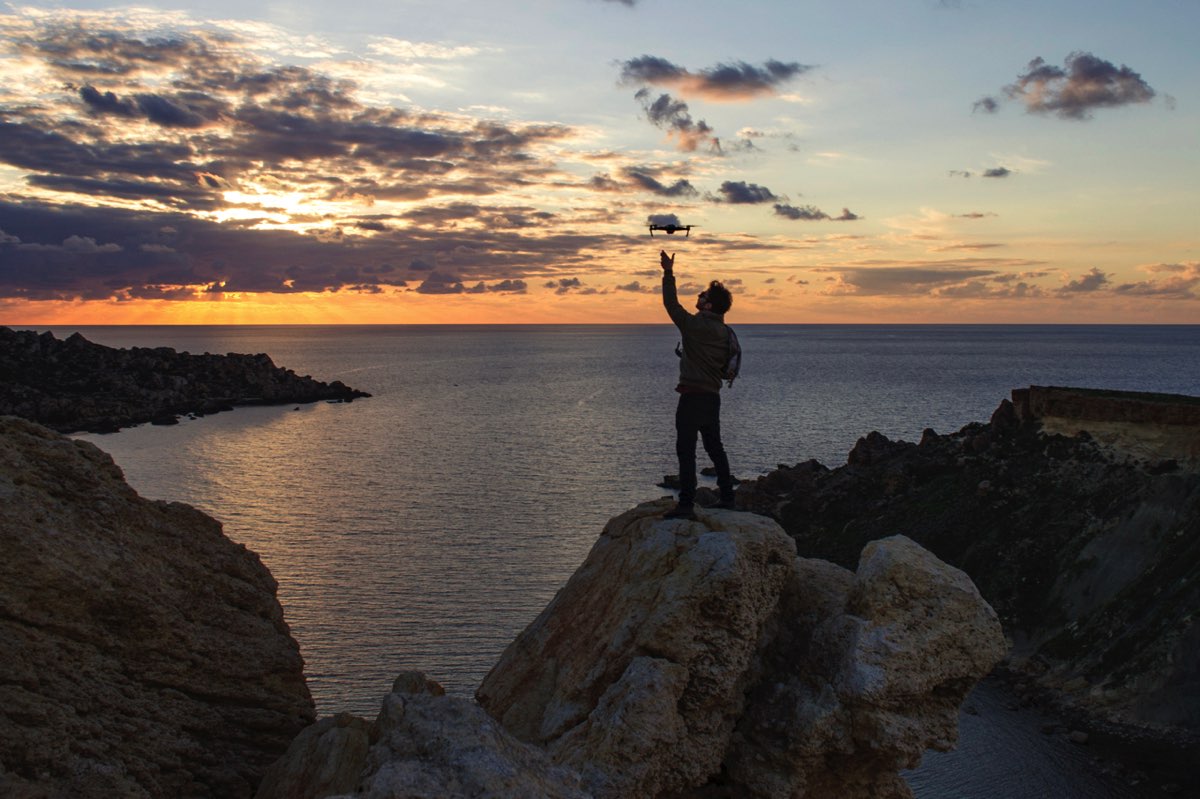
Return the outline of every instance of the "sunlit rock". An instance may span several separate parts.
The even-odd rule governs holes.
[[[866,549],[857,575],[826,562],[795,558],[793,543],[772,520],[744,513],[702,510],[697,523],[661,519],[668,503],[645,504],[612,520],[580,569],[533,624],[510,646],[476,693],[481,704],[519,738],[545,746],[556,762],[576,768],[595,797],[649,797],[700,790],[741,797],[905,796],[908,790],[896,772],[915,763],[926,748],[946,748],[954,743],[957,706],[969,689],[1004,655],[1004,642],[996,616],[964,575],[901,536],[876,543]]]

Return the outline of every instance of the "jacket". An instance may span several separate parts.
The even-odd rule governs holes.
[[[682,334],[682,356],[680,360],[679,386],[714,393],[720,392],[722,384],[722,374],[729,355],[727,328],[723,321],[723,315],[701,310],[695,314],[690,313],[682,307],[678,300],[674,273],[663,272],[662,299],[668,314]]]

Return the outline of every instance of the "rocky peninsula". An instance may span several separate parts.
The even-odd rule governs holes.
[[[181,415],[203,415],[231,409],[237,405],[306,403],[324,400],[350,401],[370,395],[337,382],[324,383],[275,365],[267,354],[190,354],[165,347],[118,349],[93,343],[77,333],[61,341],[48,332],[40,334],[0,327],[0,415],[13,415],[35,421],[59,432],[109,432],[147,422],[171,425]]]

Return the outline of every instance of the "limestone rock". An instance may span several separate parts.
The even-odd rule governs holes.
[[[302,661],[275,595],[276,584],[257,556],[223,536],[219,523],[187,505],[143,500],[127,485],[111,458],[91,444],[71,440],[29,422],[0,416],[0,696],[0,795],[63,797],[250,797],[266,768],[313,717],[313,705],[302,674]]]
[[[856,575],[824,561],[800,559],[797,580],[785,588],[777,630],[762,651],[758,683],[752,690],[725,765],[732,796],[747,797],[906,797],[911,794],[896,772],[917,765],[924,749],[948,750],[957,742],[957,711],[968,690],[1005,655],[1006,646],[996,614],[979,595],[970,579],[901,535],[869,544],[863,551]]]
[[[761,517],[727,511],[699,511],[699,522],[661,519],[670,502],[646,503],[610,521],[582,566],[537,619],[508,648],[476,693],[481,705],[518,738],[547,747],[555,760],[584,772],[586,788],[601,797],[651,796],[701,785],[717,771],[741,706],[747,671],[762,632],[794,567],[794,544],[773,522]]]
[[[516,740],[476,704],[460,697],[447,697],[439,684],[411,671],[399,676],[374,725],[347,715],[326,719],[304,731],[271,769],[256,799],[320,799],[336,795],[352,799],[447,799],[459,796],[475,799],[589,799],[578,785],[579,777],[569,770],[554,765],[543,751]]]
[[[661,519],[670,502],[647,503],[611,521],[581,568],[532,625],[507,650],[476,693],[481,704],[519,738],[546,746],[555,761],[575,768],[594,797],[632,799],[671,796],[806,798],[905,797],[910,793],[897,772],[916,763],[926,748],[950,748],[956,740],[957,707],[971,686],[1002,658],[1006,646],[996,616],[966,576],[902,536],[876,542],[864,549],[857,574],[828,562],[794,557],[793,542],[769,519],[751,514],[702,510],[696,523]]]

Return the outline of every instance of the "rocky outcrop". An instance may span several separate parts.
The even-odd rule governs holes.
[[[323,720],[301,734],[264,780],[257,799],[313,799],[337,795],[355,799],[432,799],[458,797],[509,799],[589,799],[579,787],[579,777],[570,770],[554,765],[542,750],[522,743],[508,734],[475,703],[460,697],[447,697],[439,685],[414,671],[399,675],[374,724],[345,715]]]
[[[173,423],[180,414],[204,415],[246,404],[306,403],[322,400],[350,400],[371,396],[336,381],[329,385],[274,365],[269,355],[192,355],[164,347],[117,349],[93,343],[77,333],[62,341],[47,333],[40,334],[0,327],[0,415],[14,415],[35,421],[61,432],[108,432],[146,422]]]
[[[249,797],[263,773],[314,715],[298,649],[283,619],[271,575],[254,554],[224,537],[219,523],[186,505],[143,500],[128,486],[108,455],[88,443],[73,441],[27,421],[4,416],[0,422],[0,795],[8,797]]]
[[[1200,537],[1200,475],[1171,460],[1129,458],[1128,454],[1100,445],[1086,432],[1071,436],[1047,433],[1036,415],[1004,401],[987,424],[975,423],[946,436],[927,429],[919,443],[892,441],[875,432],[859,440],[844,466],[831,470],[813,461],[782,468],[738,488],[738,506],[772,516],[796,539],[799,549],[850,567],[868,542],[900,532],[969,574],[998,613],[1015,645],[1009,667],[1026,676],[1027,688],[1043,693],[1084,729],[1147,738],[1158,751],[1176,751],[1194,763],[1200,731]],[[1070,411],[1051,396],[1041,409],[1078,417],[1089,414],[1082,405]],[[1132,412],[1125,396],[1121,412]]]
[[[581,567],[550,604],[505,652],[477,691],[478,703],[444,696],[420,674],[401,675],[374,725],[347,717],[328,719],[302,733],[264,781],[258,799],[320,799],[327,796],[612,799],[689,798],[909,797],[898,770],[915,764],[927,748],[949,749],[956,740],[957,709],[967,690],[1002,657],[1006,646],[995,615],[966,577],[902,536],[878,542],[865,550],[857,574],[825,561],[797,558],[792,540],[769,518],[729,511],[700,512],[698,521],[664,520],[670,502],[647,503],[611,520]]]
[[[879,541],[865,551],[856,574],[827,563],[795,557],[793,542],[770,520],[741,512],[707,511],[694,523],[661,519],[669,503],[648,503],[611,521],[581,568],[536,621],[510,646],[476,693],[481,704],[519,738],[545,746],[555,761],[576,768],[595,797],[656,797],[705,789],[710,794],[742,797],[905,796],[908,792],[896,771],[915,764],[926,747],[949,748],[955,741],[957,706],[973,683],[987,673],[1006,651],[998,621],[964,574],[941,563],[906,538]]]

